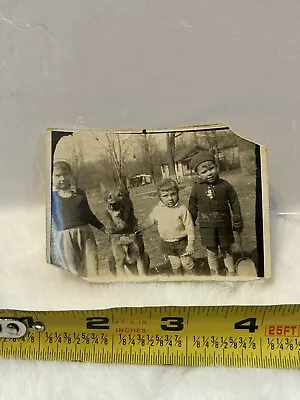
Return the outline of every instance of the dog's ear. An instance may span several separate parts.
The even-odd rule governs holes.
[[[120,193],[122,196],[126,196],[129,197],[129,192],[127,188],[125,186],[121,185],[118,188],[119,195]]]

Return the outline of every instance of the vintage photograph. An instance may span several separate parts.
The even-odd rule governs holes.
[[[47,261],[75,275],[91,282],[144,281],[254,280],[270,277],[271,271],[269,228],[269,206],[266,149],[241,137],[224,125],[202,125],[175,129],[130,131],[66,130],[47,130],[49,181],[47,199]]]

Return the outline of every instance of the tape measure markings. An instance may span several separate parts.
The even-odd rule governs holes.
[[[2,318],[14,318],[28,326],[27,333],[20,339],[1,339],[0,356],[6,358],[11,357],[48,360],[108,362],[148,364],[244,366],[256,367],[299,368],[300,342],[300,305],[279,305],[277,306],[202,306],[126,308],[103,310],[91,310],[36,312],[11,310],[0,310],[0,323]],[[36,321],[42,321],[46,327],[45,332],[35,332],[31,329]]]

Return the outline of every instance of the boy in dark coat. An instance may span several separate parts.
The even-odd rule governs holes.
[[[235,269],[232,254],[232,245],[234,242],[233,230],[240,232],[243,230],[243,223],[240,206],[237,194],[233,187],[225,180],[220,178],[214,156],[209,152],[200,152],[191,160],[191,167],[198,175],[199,181],[193,186],[189,201],[189,210],[195,223],[198,218],[198,222],[202,243],[207,249],[208,262],[212,276],[218,274],[218,251],[219,247],[224,260],[227,275],[235,275]]]

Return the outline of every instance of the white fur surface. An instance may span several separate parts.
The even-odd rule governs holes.
[[[1,215],[1,226],[6,227],[1,243],[2,262],[0,272],[0,308],[35,309],[93,309],[123,306],[241,304],[298,303],[300,298],[299,280],[300,274],[298,263],[300,252],[299,242],[300,236],[300,227],[299,220],[292,216],[281,217],[275,216],[271,217],[273,260],[273,278],[266,282],[226,283],[204,283],[118,284],[92,285],[76,279],[45,263],[44,216],[44,207],[25,211],[12,209]],[[300,389],[299,372],[290,370],[227,369],[222,367],[210,368],[190,368],[72,363],[0,360],[0,399],[20,398],[24,400],[37,398],[48,399],[160,399],[213,399],[249,399],[257,398],[290,399],[297,398]]]

